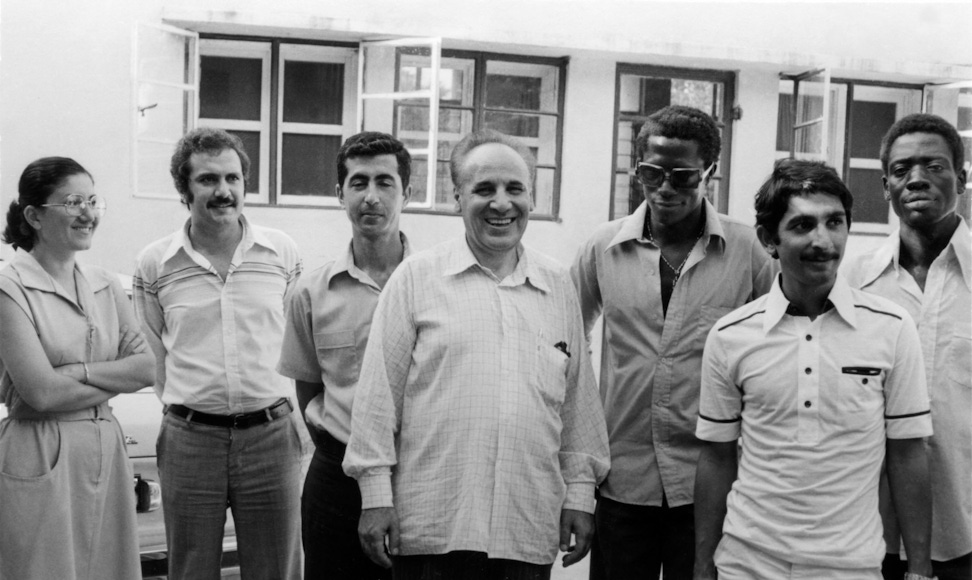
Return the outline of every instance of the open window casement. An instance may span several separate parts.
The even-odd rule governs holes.
[[[963,142],[965,150],[965,158],[963,167],[970,175],[965,185],[966,195],[959,196],[957,211],[967,219],[972,218],[972,80],[964,80],[945,84],[933,85],[925,85],[923,92],[923,112],[938,115],[955,126]]]
[[[195,127],[198,108],[199,70],[198,33],[162,24],[137,23],[133,35],[133,154],[134,160],[132,188],[135,196],[171,199],[179,199],[169,172],[169,165],[174,146],[187,131]]]
[[[380,41],[364,41],[360,43],[357,102],[357,128],[362,131],[379,131],[396,135],[404,142],[413,158],[413,194],[409,203],[410,208],[434,209],[439,154],[438,129],[439,109],[441,54],[441,38],[406,38]],[[429,66],[419,68],[418,89],[400,90],[398,72],[403,58],[408,55],[420,55],[428,59]]]
[[[793,81],[793,123],[790,153],[790,158],[811,159],[823,161],[835,167],[840,168],[843,155],[838,149],[832,91],[829,68],[811,70],[793,75],[780,75],[785,79]]]

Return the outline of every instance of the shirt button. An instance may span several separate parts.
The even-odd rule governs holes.
[[[862,380],[862,384],[868,384],[868,380],[867,378],[863,378]]]
[[[811,401],[805,401],[804,405],[806,408],[810,408],[812,405]]]
[[[805,373],[808,375],[812,373],[812,369],[809,367],[808,366],[805,370]]]
[[[812,336],[808,334],[809,335],[805,335],[807,336],[805,337],[807,341],[811,341],[812,340]]]

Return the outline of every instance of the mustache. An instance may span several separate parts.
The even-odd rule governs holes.
[[[800,259],[807,260],[817,261],[830,260],[835,260],[839,258],[840,254],[836,252],[822,250],[820,251],[815,251],[802,254]]]

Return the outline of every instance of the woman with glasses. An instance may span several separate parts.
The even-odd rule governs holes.
[[[0,422],[0,580],[69,578],[130,580],[141,578],[132,474],[121,430],[107,403],[114,396],[153,384],[155,359],[141,334],[130,304],[116,277],[105,270],[76,263],[76,253],[90,248],[94,234],[106,209],[106,202],[94,193],[93,177],[80,165],[69,158],[50,157],[31,162],[20,177],[19,198],[11,203],[2,240],[20,250],[0,275],[0,399],[7,407],[9,417]]]

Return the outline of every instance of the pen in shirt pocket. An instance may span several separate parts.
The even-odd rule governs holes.
[[[559,350],[563,353],[569,358],[571,357],[571,353],[567,349],[567,343],[564,341],[560,341],[556,343],[555,342],[554,347]]]

